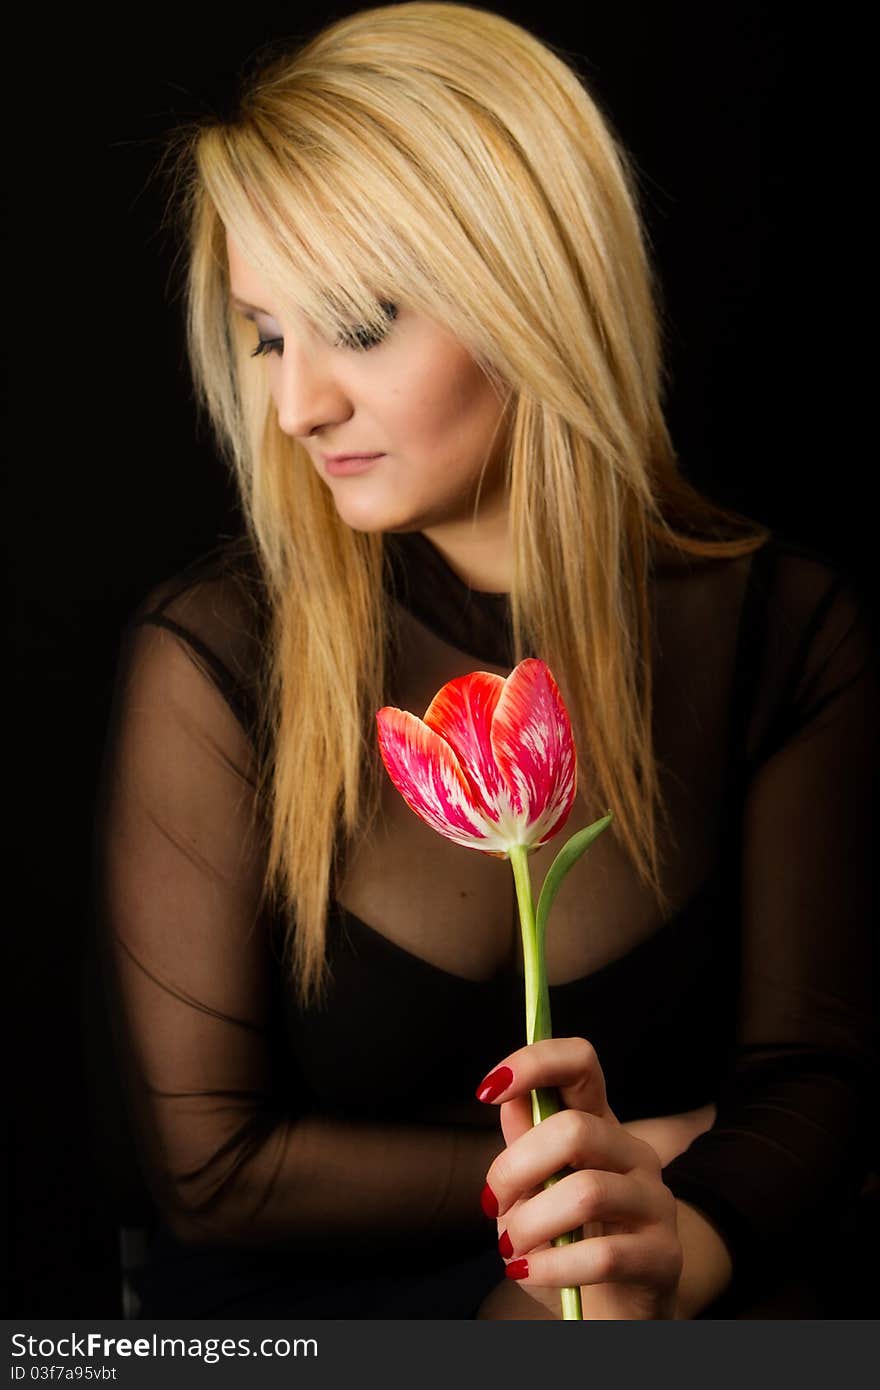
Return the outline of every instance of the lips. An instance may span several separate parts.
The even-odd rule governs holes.
[[[330,476],[345,476],[364,473],[370,471],[374,463],[383,457],[383,453],[369,456],[359,456],[344,458],[337,461],[330,459],[325,463],[325,473]]]
[[[331,463],[345,462],[355,460],[360,460],[375,459],[382,455],[378,452],[372,453],[323,454],[324,462]]]

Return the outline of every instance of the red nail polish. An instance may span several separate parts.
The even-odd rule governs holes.
[[[488,1184],[485,1184],[481,1194],[480,1200],[482,1209],[485,1215],[490,1218],[497,1218],[499,1211],[499,1205],[497,1199]]]
[[[501,1235],[498,1242],[498,1247],[500,1255],[505,1259],[509,1259],[513,1253],[513,1245],[506,1229]]]
[[[505,1271],[505,1276],[514,1279],[520,1279],[528,1277],[528,1263],[526,1258],[518,1258],[507,1265]]]
[[[514,1079],[512,1069],[506,1066],[501,1066],[486,1076],[477,1088],[476,1095],[481,1102],[490,1102],[508,1088]]]

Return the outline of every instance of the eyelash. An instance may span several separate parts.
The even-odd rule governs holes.
[[[272,338],[270,339],[260,339],[257,346],[250,354],[253,357],[264,355],[277,351],[279,355],[283,346],[283,339],[279,338]]]
[[[387,331],[379,334],[371,334],[364,326],[353,330],[353,336],[357,341],[358,346],[365,351],[379,344],[387,335]],[[280,356],[283,349],[283,338],[276,337],[264,339],[259,339],[257,346],[251,353],[252,357],[267,355],[277,352]],[[383,302],[381,306],[389,319],[394,320],[397,316],[397,306],[388,302]],[[337,340],[337,346],[354,346],[344,338]]]

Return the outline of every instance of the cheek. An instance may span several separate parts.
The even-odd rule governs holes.
[[[501,410],[500,404],[481,374],[469,363],[464,369],[435,368],[433,373],[421,373],[409,382],[399,383],[390,403],[402,440],[415,453],[443,461],[452,468],[467,472],[474,462],[479,460],[489,444]]]

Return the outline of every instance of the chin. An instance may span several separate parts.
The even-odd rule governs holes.
[[[411,529],[407,526],[399,527],[395,518],[384,518],[374,509],[370,515],[338,507],[337,511],[340,518],[351,530],[365,534],[383,533],[400,529]]]
[[[410,514],[401,515],[400,511],[385,510],[364,498],[362,506],[355,505],[352,498],[341,498],[337,493],[335,497],[338,516],[353,530],[367,534],[391,532],[400,532],[405,533],[420,530],[425,523],[421,516]]]

